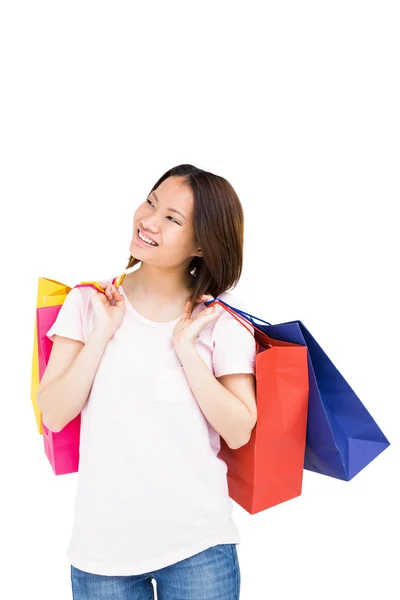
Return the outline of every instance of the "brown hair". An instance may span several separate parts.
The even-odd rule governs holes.
[[[224,178],[196,167],[190,164],[181,164],[166,171],[154,185],[149,194],[154,190],[166,179],[171,176],[181,176],[192,191],[194,199],[194,223],[195,243],[202,249],[202,256],[193,256],[188,269],[192,276],[191,286],[190,303],[190,315],[197,304],[196,300],[203,294],[211,294],[214,298],[236,285],[240,278],[242,272],[244,233],[244,215],[241,203],[231,184]],[[126,269],[135,266],[140,260],[130,256]]]

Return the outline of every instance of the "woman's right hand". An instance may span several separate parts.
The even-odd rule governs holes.
[[[99,292],[90,287],[90,293],[94,316],[94,329],[98,330],[111,339],[115,332],[121,324],[125,313],[125,303],[124,296],[120,294],[116,286],[106,282],[97,282],[99,286],[105,290],[105,294]]]

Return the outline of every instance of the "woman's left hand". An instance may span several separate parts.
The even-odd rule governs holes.
[[[217,304],[205,308],[196,314],[196,316],[191,318],[189,316],[189,300],[185,305],[183,314],[174,329],[172,339],[176,351],[183,350],[188,347],[194,346],[196,339],[203,327],[216,318],[220,313],[221,307]],[[199,298],[198,302],[207,302],[215,298],[209,294],[205,294]]]

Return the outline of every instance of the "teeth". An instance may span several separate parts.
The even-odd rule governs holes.
[[[157,244],[151,240],[143,236],[140,232],[139,230],[138,234],[141,239],[146,242],[152,245],[156,246]]]

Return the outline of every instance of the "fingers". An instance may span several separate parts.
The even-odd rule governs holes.
[[[107,297],[110,301],[114,300],[117,301],[121,301],[123,297],[120,293],[115,285],[109,284],[108,284],[105,290],[105,293]]]
[[[104,291],[105,295],[110,302],[113,298],[115,294],[118,298],[121,296],[118,291],[117,287],[110,283],[111,282],[103,281],[96,281],[96,282],[100,288],[101,287]]]
[[[97,284],[106,292],[111,290],[115,291],[117,289],[115,285],[114,285],[108,281],[96,281]]]
[[[110,283],[109,282],[97,281],[98,285],[104,290],[106,297],[110,300],[111,300],[116,289],[117,288]]]
[[[212,300],[214,300],[214,297],[212,295],[208,294],[202,294],[197,300],[197,302],[204,302]]]

